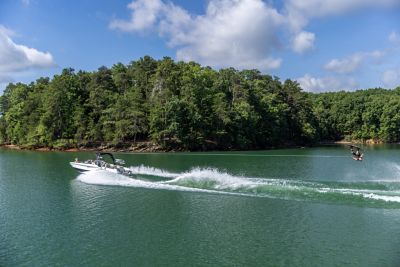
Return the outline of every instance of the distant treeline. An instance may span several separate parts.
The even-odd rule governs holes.
[[[240,71],[230,68],[217,71],[193,62],[176,62],[167,57],[158,61],[146,56],[127,65],[119,63],[110,68],[101,67],[95,72],[75,71],[71,69],[64,69],[61,74],[51,78],[41,78],[29,84],[9,84],[0,98],[0,143],[30,147],[49,147],[59,148],[108,145],[116,147],[129,145],[141,141],[151,141],[166,149],[200,150],[213,149],[255,149],[310,144],[320,141],[333,141],[347,138],[361,140],[373,139],[384,142],[400,142],[400,87],[394,90],[372,89],[353,92],[340,92],[315,94],[303,92],[298,83],[290,80],[282,82],[276,77],[261,74],[258,70],[246,70]]]

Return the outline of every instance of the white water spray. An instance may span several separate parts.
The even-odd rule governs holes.
[[[336,182],[334,187],[328,185],[321,182],[292,179],[256,178],[252,177],[237,176],[211,168],[195,168],[189,171],[179,173],[175,173],[164,170],[151,167],[142,166],[129,168],[133,173],[139,176],[134,179],[122,175],[114,174],[104,171],[95,171],[84,173],[77,177],[79,181],[90,184],[120,186],[167,190],[216,193],[262,197],[267,197],[297,199],[310,199],[308,198],[324,199],[324,195],[335,194],[349,197],[361,197],[366,200],[375,200],[379,201],[400,203],[400,191],[388,189],[371,189],[367,187],[363,188],[361,183],[354,182],[355,188],[352,188],[351,183],[346,183]],[[142,180],[139,175],[157,176],[171,179],[167,181],[156,181]]]

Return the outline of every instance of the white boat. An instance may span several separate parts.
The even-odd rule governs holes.
[[[70,162],[70,165],[77,170],[82,172],[96,170],[103,170],[115,173],[126,175],[132,175],[132,174],[131,170],[122,166],[122,165],[126,163],[121,159],[115,159],[113,155],[110,153],[103,153],[97,152],[96,155],[96,159],[94,160],[87,160],[83,162],[82,162],[77,159],[76,158],[74,162]],[[111,158],[113,163],[112,164],[107,162],[103,159],[102,155],[107,155]]]

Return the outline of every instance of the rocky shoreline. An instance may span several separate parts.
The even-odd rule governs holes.
[[[128,144],[116,146],[108,144],[103,144],[96,146],[89,146],[67,147],[56,148],[54,147],[35,147],[23,146],[8,144],[0,144],[0,146],[7,149],[20,150],[46,151],[62,151],[66,152],[89,151],[119,152],[143,152],[147,153],[156,152],[183,152],[188,150],[180,149],[166,149],[152,142],[142,141],[144,142],[138,142],[135,144]],[[345,140],[335,141],[328,141],[320,142],[315,145],[335,145],[364,144],[368,145],[385,144],[381,141],[372,139],[362,141],[358,140],[350,141]],[[282,145],[284,146],[278,147],[264,148],[264,150],[276,149],[281,148],[304,148],[304,146]],[[230,149],[226,151],[238,151],[238,149]]]
[[[166,150],[155,144],[150,142],[139,142],[141,143],[134,144],[127,146],[117,147],[110,145],[89,146],[67,147],[60,148],[48,147],[33,147],[23,146],[8,144],[4,144],[0,145],[2,147],[8,149],[19,150],[23,150],[44,151],[42,152],[51,151],[62,151],[66,152],[89,151],[93,151],[116,152],[173,152],[173,150]]]

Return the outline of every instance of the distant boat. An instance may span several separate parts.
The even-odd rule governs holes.
[[[74,162],[70,162],[70,165],[77,170],[83,172],[95,170],[103,170],[114,173],[126,175],[131,176],[133,172],[129,169],[121,165],[125,164],[124,160],[120,159],[115,159],[115,157],[110,153],[97,152],[96,155],[96,159],[94,160],[87,160],[83,162],[82,162],[77,159],[76,158]],[[105,161],[103,158],[104,154],[105,155],[109,156],[112,160],[112,164]]]

